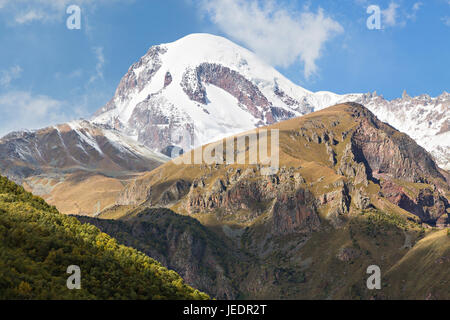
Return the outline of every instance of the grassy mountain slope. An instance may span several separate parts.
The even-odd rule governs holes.
[[[449,226],[449,182],[427,152],[406,135],[381,122],[363,106],[355,104],[342,104],[302,117],[275,124],[266,129],[280,129],[280,171],[268,177],[261,174],[261,166],[245,164],[185,164],[167,163],[130,183],[120,197],[115,207],[102,213],[100,218],[121,220],[148,207],[164,207],[199,221],[206,228],[231,245],[226,248],[229,256],[244,256],[241,268],[235,267],[236,273],[229,276],[235,285],[233,295],[243,298],[335,299],[450,298],[450,292],[441,284],[449,282],[448,265],[449,254],[447,250],[432,250],[430,255],[422,255],[420,248],[446,248],[450,238],[434,228]],[[379,291],[371,291],[366,288],[367,267],[374,264],[379,265],[382,272],[383,289]],[[217,291],[207,285],[201,289],[214,295]],[[182,273],[189,269],[188,265],[177,270]],[[141,239],[136,242],[142,246],[146,239]],[[166,241],[163,235],[158,235],[161,242]],[[208,242],[209,247],[214,248],[216,244]],[[427,272],[427,276],[422,278],[422,272]],[[247,150],[236,150],[241,154]]]
[[[125,185],[141,174],[137,173],[124,173],[124,175],[116,176],[112,175],[108,176],[103,174],[83,171],[76,171],[72,173],[58,175],[52,174],[48,175],[32,176],[24,180],[23,185],[26,190],[41,197],[48,203],[55,206],[59,212],[66,214],[71,214],[95,216],[99,212],[108,208],[114,205],[117,198],[123,190]]]
[[[421,240],[400,260],[389,270],[386,276],[388,285],[386,290],[392,298],[400,298],[404,295],[414,299],[424,299],[423,292],[428,292],[426,299],[450,299],[450,278],[445,270],[450,270],[450,229],[432,233],[431,235]],[[432,289],[429,288],[431,283],[433,284]]]
[[[138,251],[118,244],[115,240],[92,225],[80,223],[77,219],[60,214],[55,207],[48,206],[43,199],[34,196],[4,177],[0,177],[0,299],[206,299],[208,296],[186,285],[178,274],[163,267],[159,263]],[[68,290],[65,282],[69,276],[66,272],[69,265],[78,265],[81,269],[81,290]]]

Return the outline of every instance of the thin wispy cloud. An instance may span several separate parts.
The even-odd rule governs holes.
[[[5,6],[6,6],[7,3],[11,1],[9,0],[0,0],[0,9],[1,9]]]
[[[38,10],[32,10],[22,13],[18,13],[14,19],[16,23],[20,24],[24,24],[29,23],[35,21],[42,21],[49,20],[50,18],[47,14],[42,11]]]
[[[105,63],[105,59],[103,51],[103,47],[96,47],[93,49],[96,57],[97,63],[96,61],[96,66],[95,70],[96,70],[95,74],[91,76],[89,80],[89,84],[99,79],[103,79],[103,68]]]
[[[118,3],[124,3],[124,4],[133,2],[135,0],[0,0],[0,9],[5,15],[3,20],[7,21],[10,25],[17,25],[28,24],[33,22],[48,23],[60,22],[67,17],[66,12],[67,7],[71,5],[78,5],[88,11],[94,10],[99,6]]]
[[[274,1],[259,2],[255,0],[248,1],[240,0],[206,0],[201,3],[201,8],[207,17],[223,32],[232,39],[241,42],[268,62],[276,66],[287,67],[299,61],[304,65],[304,76],[308,78],[318,73],[317,60],[321,57],[325,44],[338,34],[344,31],[342,25],[326,14],[324,10],[320,8],[315,13],[306,7],[300,12],[293,12]]]
[[[11,131],[26,130],[31,130],[43,128],[60,123],[64,123],[75,119],[88,117],[91,113],[90,109],[94,101],[99,100],[97,98],[106,99],[104,92],[94,91],[78,95],[68,100],[62,100],[43,94],[37,94],[27,90],[11,90],[0,94],[0,109],[2,113],[0,131],[0,138]]]
[[[441,20],[446,26],[450,27],[450,16],[445,16],[441,18]],[[447,1],[447,2],[450,7],[450,0]]]
[[[16,65],[14,66],[13,66],[7,70],[0,71],[0,86],[3,87],[8,87],[11,83],[14,80],[19,79],[23,71],[21,67],[17,65]]]
[[[397,10],[399,6],[396,2],[391,2],[388,7],[387,9],[381,11],[383,18],[383,25],[390,26],[395,26],[398,22],[398,17]]]
[[[76,70],[75,70],[68,75],[69,78],[77,78],[82,76],[83,74],[83,70],[79,69],[78,69]]]
[[[421,8],[424,4],[421,2],[415,2],[413,6],[411,12],[406,14],[406,17],[407,19],[415,21],[417,17],[417,14]]]
[[[0,95],[0,110],[2,110],[2,117],[5,121],[0,130],[0,136],[2,136],[10,131],[20,129],[18,128],[29,129],[37,129],[52,124],[69,120],[70,116],[64,111],[67,110],[67,105],[65,102],[54,99],[45,95],[34,95],[27,91],[11,91]]]
[[[446,26],[450,27],[450,18],[449,16],[445,16],[447,17],[444,17],[441,19]]]

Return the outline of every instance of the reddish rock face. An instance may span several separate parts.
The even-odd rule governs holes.
[[[271,229],[273,234],[284,235],[303,231],[308,233],[320,227],[320,221],[317,213],[314,196],[308,191],[301,187],[302,179],[299,175],[295,175],[284,169],[277,175],[269,177],[261,176],[256,170],[248,169],[243,173],[238,170],[228,175],[226,179],[219,179],[215,182],[210,191],[208,191],[201,179],[194,182],[185,202],[187,210],[190,214],[211,212],[218,214],[219,219],[232,215],[243,222],[252,221],[268,210],[271,212]]]
[[[390,126],[380,121],[368,110],[360,107],[353,109],[353,116],[361,119],[359,126],[353,135],[353,140],[355,143],[355,149],[354,151],[356,158],[364,162],[370,174],[377,172],[391,177],[400,179],[411,182],[426,182],[434,178],[445,179],[429,154],[412,139],[405,134],[399,132]]]
[[[445,183],[446,179],[441,173],[430,155],[411,138],[380,121],[368,110],[357,104],[350,104],[349,110],[355,118],[359,119],[359,124],[352,136],[351,154],[353,159],[365,167],[364,174],[368,179],[380,184],[384,196],[391,202],[405,210],[419,217],[422,221],[433,224],[444,214],[449,206],[448,200],[440,194],[438,186],[435,181],[440,181]],[[396,182],[397,179],[405,182],[416,183],[426,183],[434,186],[434,190],[426,189],[421,190],[416,198],[411,198],[408,192]],[[341,166],[341,172],[347,175],[352,172],[353,165],[346,161]],[[346,148],[346,153],[350,153],[350,149]]]
[[[355,248],[347,247],[349,248],[341,248],[336,256],[339,260],[345,262],[349,262],[359,257],[361,254],[360,250],[359,250]]]
[[[278,113],[276,117],[272,114],[273,106],[261,92],[258,87],[237,72],[218,64],[203,63],[194,70],[190,70],[185,73],[181,84],[185,92],[191,100],[198,102],[202,104],[207,104],[207,96],[204,84],[212,84],[226,91],[236,98],[242,105],[246,107],[253,116],[262,120],[266,120],[268,124],[275,123],[275,118],[279,119],[284,115],[286,120],[294,114],[283,114],[281,110],[277,110]],[[193,86],[191,81],[194,77],[195,81]]]
[[[405,210],[418,216],[423,221],[431,224],[435,224],[442,217],[446,215],[446,211],[450,206],[446,198],[428,189],[420,190],[419,194],[415,197],[411,197],[404,188],[388,180],[383,180],[381,183],[383,194],[388,200]]]
[[[294,195],[283,194],[277,199],[273,208],[273,221],[272,232],[277,235],[290,234],[300,231],[310,232],[314,230],[317,230],[320,225],[320,221],[316,211],[312,194],[300,188]]]

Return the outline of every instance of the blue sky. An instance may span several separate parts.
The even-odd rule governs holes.
[[[450,0],[348,0],[272,1],[209,0],[0,0],[0,135],[23,128],[31,129],[82,117],[88,117],[111,98],[119,81],[131,64],[138,60],[152,45],[174,41],[190,33],[205,32],[224,36],[254,51],[297,84],[314,91],[325,90],[341,93],[376,91],[389,99],[398,98],[405,89],[411,96],[425,93],[435,96],[450,89]],[[67,9],[72,3],[81,7],[81,30],[70,30],[66,27]],[[381,30],[368,30],[366,23],[370,15],[366,11],[369,5],[378,5],[381,11]]]

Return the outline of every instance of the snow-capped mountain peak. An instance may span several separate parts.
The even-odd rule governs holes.
[[[155,151],[160,151],[169,146],[176,146],[187,149],[244,131],[315,111],[342,102],[352,101],[364,104],[382,120],[407,133],[434,155],[441,166],[449,168],[449,94],[445,93],[435,98],[425,95],[412,98],[405,92],[402,99],[388,101],[375,93],[339,95],[331,92],[311,92],[293,83],[250,51],[224,38],[208,34],[192,34],[174,42],[151,47],[137,63],[133,64],[120,82],[114,97],[94,115],[93,122],[113,127]]]
[[[119,128],[156,151],[171,144],[189,148],[194,140],[196,144],[203,144],[218,138],[313,111],[314,106],[324,107],[335,102],[336,96],[330,93],[317,94],[310,102],[313,93],[294,84],[251,52],[224,38],[207,34],[192,34],[174,42],[151,47],[147,54],[131,67],[121,81],[113,99],[95,115],[93,121]],[[180,134],[185,138],[187,132],[191,141],[180,141]]]

